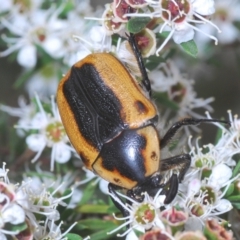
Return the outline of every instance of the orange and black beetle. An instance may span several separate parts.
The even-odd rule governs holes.
[[[130,75],[128,71],[121,62],[109,53],[97,53],[91,54],[75,64],[62,80],[59,85],[57,95],[57,101],[62,121],[71,142],[87,168],[109,182],[109,191],[116,194],[115,189],[120,188],[127,189],[127,195],[141,202],[143,197],[141,193],[146,191],[152,196],[161,188],[166,189],[162,192],[166,195],[165,203],[170,203],[177,194],[178,186],[178,182],[182,180],[191,163],[191,159],[189,154],[180,155],[166,159],[160,161],[160,149],[166,146],[169,141],[180,127],[184,125],[193,125],[203,122],[218,121],[218,120],[186,118],[174,124],[167,132],[161,141],[156,126],[158,119],[158,113],[156,108],[150,99],[151,91],[150,81],[147,76],[142,59],[133,35],[130,34],[129,41],[133,49],[143,76],[141,85]],[[175,170],[169,180],[163,183],[162,178],[162,173],[170,169]],[[123,211],[120,205],[113,200],[116,205]]]

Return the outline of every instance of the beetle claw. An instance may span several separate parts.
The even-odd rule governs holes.
[[[178,191],[178,188],[179,182],[177,174],[173,174],[166,185],[165,185],[164,189],[166,189],[166,197],[164,201],[164,204],[170,204],[168,203],[172,202],[176,195]]]

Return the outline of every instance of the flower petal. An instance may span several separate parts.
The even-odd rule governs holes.
[[[70,151],[68,146],[66,144],[60,143],[58,144],[56,144],[55,158],[56,162],[61,163],[66,163],[71,157],[71,151]]]
[[[27,68],[32,68],[36,65],[37,59],[37,51],[35,47],[36,46],[30,45],[26,45],[20,49],[18,54],[17,56],[17,60],[20,65]]]
[[[173,35],[173,39],[175,43],[180,44],[183,42],[186,42],[192,40],[194,36],[194,31],[191,27],[186,24],[180,23],[182,24],[176,24],[176,30]]]
[[[214,186],[218,186],[219,188],[223,187],[226,182],[230,179],[232,175],[232,171],[227,165],[223,164],[219,164],[212,169],[212,173],[209,179],[209,184],[210,184]]]
[[[26,139],[26,142],[30,150],[31,149],[33,151],[37,152],[43,149],[46,144],[46,140],[44,136],[39,134],[31,134],[33,135],[29,135]]]
[[[5,209],[3,213],[2,213],[4,221],[5,222],[10,222],[10,223],[15,225],[21,223],[23,223],[25,219],[25,213],[23,209],[19,206],[15,204],[14,204]]]
[[[46,39],[43,43],[43,47],[45,51],[53,57],[56,58],[62,57],[64,52],[62,49],[63,49],[62,41],[58,38],[52,37],[50,37]]]
[[[215,208],[220,212],[225,212],[229,211],[233,208],[231,202],[226,199],[222,199],[218,202],[218,206]]]
[[[214,1],[212,0],[192,0],[192,3],[191,3],[195,12],[204,16],[207,16],[213,14],[215,12]]]

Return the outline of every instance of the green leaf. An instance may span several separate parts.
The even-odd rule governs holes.
[[[165,62],[165,59],[160,56],[153,55],[149,57],[148,60],[145,65],[146,68],[151,71],[152,70],[156,69],[160,63]]]
[[[232,177],[234,177],[238,174],[240,173],[240,161],[238,161],[236,166],[235,167],[233,171],[233,173]]]
[[[211,231],[206,227],[205,227],[203,232],[205,237],[209,240],[217,240],[217,238],[216,233]]]
[[[69,232],[66,236],[68,240],[82,240],[83,238],[76,234],[70,233]]]
[[[175,48],[170,48],[166,55],[164,54],[165,55],[164,58],[166,62],[167,60],[173,58],[176,53],[177,52]]]
[[[29,80],[29,79],[33,74],[35,70],[36,69],[31,69],[27,71],[26,71],[22,74],[18,78],[15,82],[13,86],[15,87],[13,88],[17,88],[16,89],[20,87],[28,80]]]
[[[98,231],[103,229],[107,229],[108,228],[112,230],[113,229],[118,226],[114,223],[114,222],[106,220],[99,219],[95,218],[90,218],[86,219],[78,221],[77,225],[75,225],[75,228],[79,230],[83,230],[86,229],[94,231]]]
[[[84,204],[86,205],[81,205],[77,208],[78,212],[83,213],[88,213],[103,214],[112,213],[109,209],[111,208],[107,205],[102,205],[88,204]]]
[[[228,188],[226,193],[224,197],[228,197],[229,196],[233,193],[234,189],[234,184],[230,184],[230,186]]]
[[[230,196],[226,198],[230,201],[240,201],[240,195],[233,195],[235,196]]]
[[[60,12],[59,18],[65,18],[70,11],[74,10],[74,6],[73,2],[69,1],[65,2],[64,8],[61,13]]]
[[[89,200],[90,199],[92,198],[97,186],[99,185],[97,184],[93,181],[91,181],[84,190],[82,198],[79,204],[80,205],[86,204]]]
[[[16,224],[18,225],[6,224],[5,227],[6,229],[13,232],[17,231],[21,232],[27,229],[28,227],[27,223],[23,222],[24,223]]]
[[[156,38],[167,38],[170,33],[169,31],[164,31],[160,33],[158,33],[156,34]]]
[[[144,17],[140,18],[133,18],[128,21],[127,26],[127,30],[132,33],[137,33],[144,29],[149,22],[151,21],[151,18],[147,17]]]
[[[155,99],[155,101],[167,107],[168,108],[173,109],[171,110],[176,111],[180,108],[179,107],[174,101],[169,100],[168,95],[167,97],[167,93],[163,92],[159,93],[161,92],[154,92],[153,95],[153,99]]]
[[[73,191],[74,190],[67,188],[69,189],[66,189],[62,195],[62,198],[64,196],[65,197],[70,195]],[[64,199],[63,201],[67,204],[69,204],[71,199],[71,195],[70,197]]]
[[[38,54],[38,57],[37,68],[42,68],[44,66],[53,62],[53,58],[43,49],[41,45],[36,44],[35,46],[36,46]],[[57,62],[57,59],[54,59],[55,62]]]
[[[217,131],[217,133],[215,139],[215,143],[216,145],[221,138],[222,136],[222,130],[220,127]]]
[[[90,239],[93,240],[104,240],[102,239],[106,240],[111,238],[112,239],[116,239],[116,236],[117,232],[112,234],[106,234],[109,232],[113,230],[115,228],[106,228],[106,229],[99,231],[91,235],[90,234]]]
[[[237,209],[240,209],[240,203],[234,203],[236,202],[232,203],[233,207]]]
[[[196,58],[196,57],[198,53],[198,49],[196,43],[195,44],[194,40],[191,40],[187,42],[184,42],[180,44],[182,48],[185,52],[191,56]]]
[[[64,217],[65,215],[66,218],[63,219],[67,219],[67,215],[66,217],[65,211],[67,211],[69,213],[68,209],[69,211],[69,209],[64,206],[60,205],[59,205],[57,209],[61,214],[61,217]],[[72,192],[72,190],[70,189],[66,189],[61,197],[65,197],[70,195]],[[69,197],[64,199],[63,202],[67,203],[65,204],[67,205],[69,204],[71,199],[72,195]]]
[[[143,232],[141,231],[139,231],[135,229],[134,228],[134,232],[139,239],[143,234]]]

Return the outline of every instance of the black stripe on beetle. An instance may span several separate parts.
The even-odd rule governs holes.
[[[80,69],[73,66],[68,80],[64,83],[63,90],[64,95],[73,113],[76,122],[85,139],[92,145],[99,150],[100,150],[103,144],[111,139],[115,136],[125,127],[121,117],[120,112],[122,108],[121,104],[109,87],[107,87],[94,66],[90,64],[83,64]]]
[[[144,163],[144,158],[142,154],[141,155],[141,150],[145,150],[147,139],[143,136],[138,134],[136,130],[124,130],[120,135],[111,141],[103,145],[100,155],[103,160],[102,167],[109,171],[117,170],[118,173],[122,176],[132,180],[132,181],[136,181],[139,183],[144,182],[146,178],[145,175],[146,171]],[[93,166],[94,169],[94,163]]]

